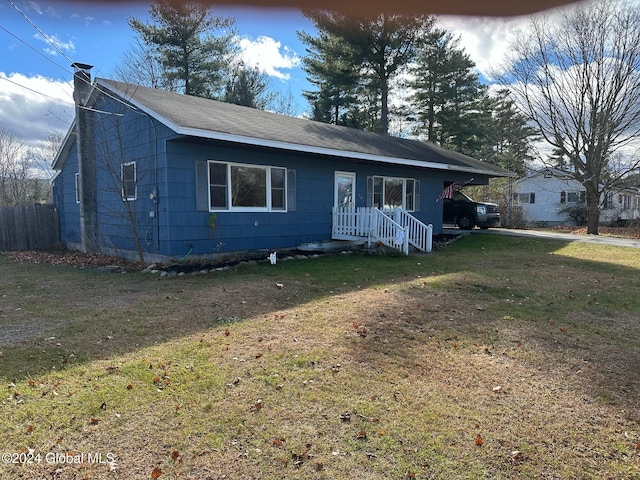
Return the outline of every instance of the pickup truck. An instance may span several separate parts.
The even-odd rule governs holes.
[[[494,203],[476,202],[461,192],[457,190],[450,199],[447,198],[443,199],[443,223],[448,224],[455,224],[461,229],[466,230],[470,230],[477,226],[483,229],[500,226],[500,215],[498,205]]]

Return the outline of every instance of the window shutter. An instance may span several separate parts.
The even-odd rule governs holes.
[[[414,187],[414,211],[420,211],[420,180],[415,180]]]
[[[373,207],[374,185],[374,180],[372,176],[368,176],[367,179],[367,189],[366,206],[369,207]]]
[[[531,192],[533,193],[530,193],[530,202],[531,204],[535,204],[535,192]]]
[[[196,197],[196,211],[209,211],[209,201],[208,190],[209,186],[208,175],[208,163],[205,161],[195,161],[195,175]]]
[[[287,172],[287,211],[296,211],[296,170],[288,169]]]

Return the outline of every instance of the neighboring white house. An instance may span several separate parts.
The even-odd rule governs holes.
[[[586,192],[583,186],[568,172],[551,168],[545,168],[531,173],[515,181],[513,187],[513,204],[522,208],[523,216],[528,223],[547,226],[566,224],[576,224],[575,219],[571,218],[567,210],[573,207],[578,207],[586,201]],[[602,195],[601,204],[600,223],[607,224],[622,220],[640,219],[640,188],[624,188]]]

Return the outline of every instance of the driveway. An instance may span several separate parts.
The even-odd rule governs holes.
[[[478,234],[491,234],[540,238],[581,242],[605,245],[640,248],[640,239],[627,239],[598,235],[584,235],[545,231],[525,230],[498,228],[491,228],[484,230],[473,229],[473,231],[465,233]],[[461,234],[466,232],[455,228],[444,228],[445,233]]]

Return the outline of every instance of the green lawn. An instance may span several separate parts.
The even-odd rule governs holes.
[[[166,279],[143,273],[114,273],[44,264],[15,264],[0,255],[0,386],[3,390],[0,422],[1,478],[110,479],[287,479],[400,479],[404,478],[461,479],[613,479],[640,478],[640,414],[637,407],[640,390],[640,250],[487,235],[469,236],[434,254],[407,257],[352,254],[245,266],[228,271]]]

